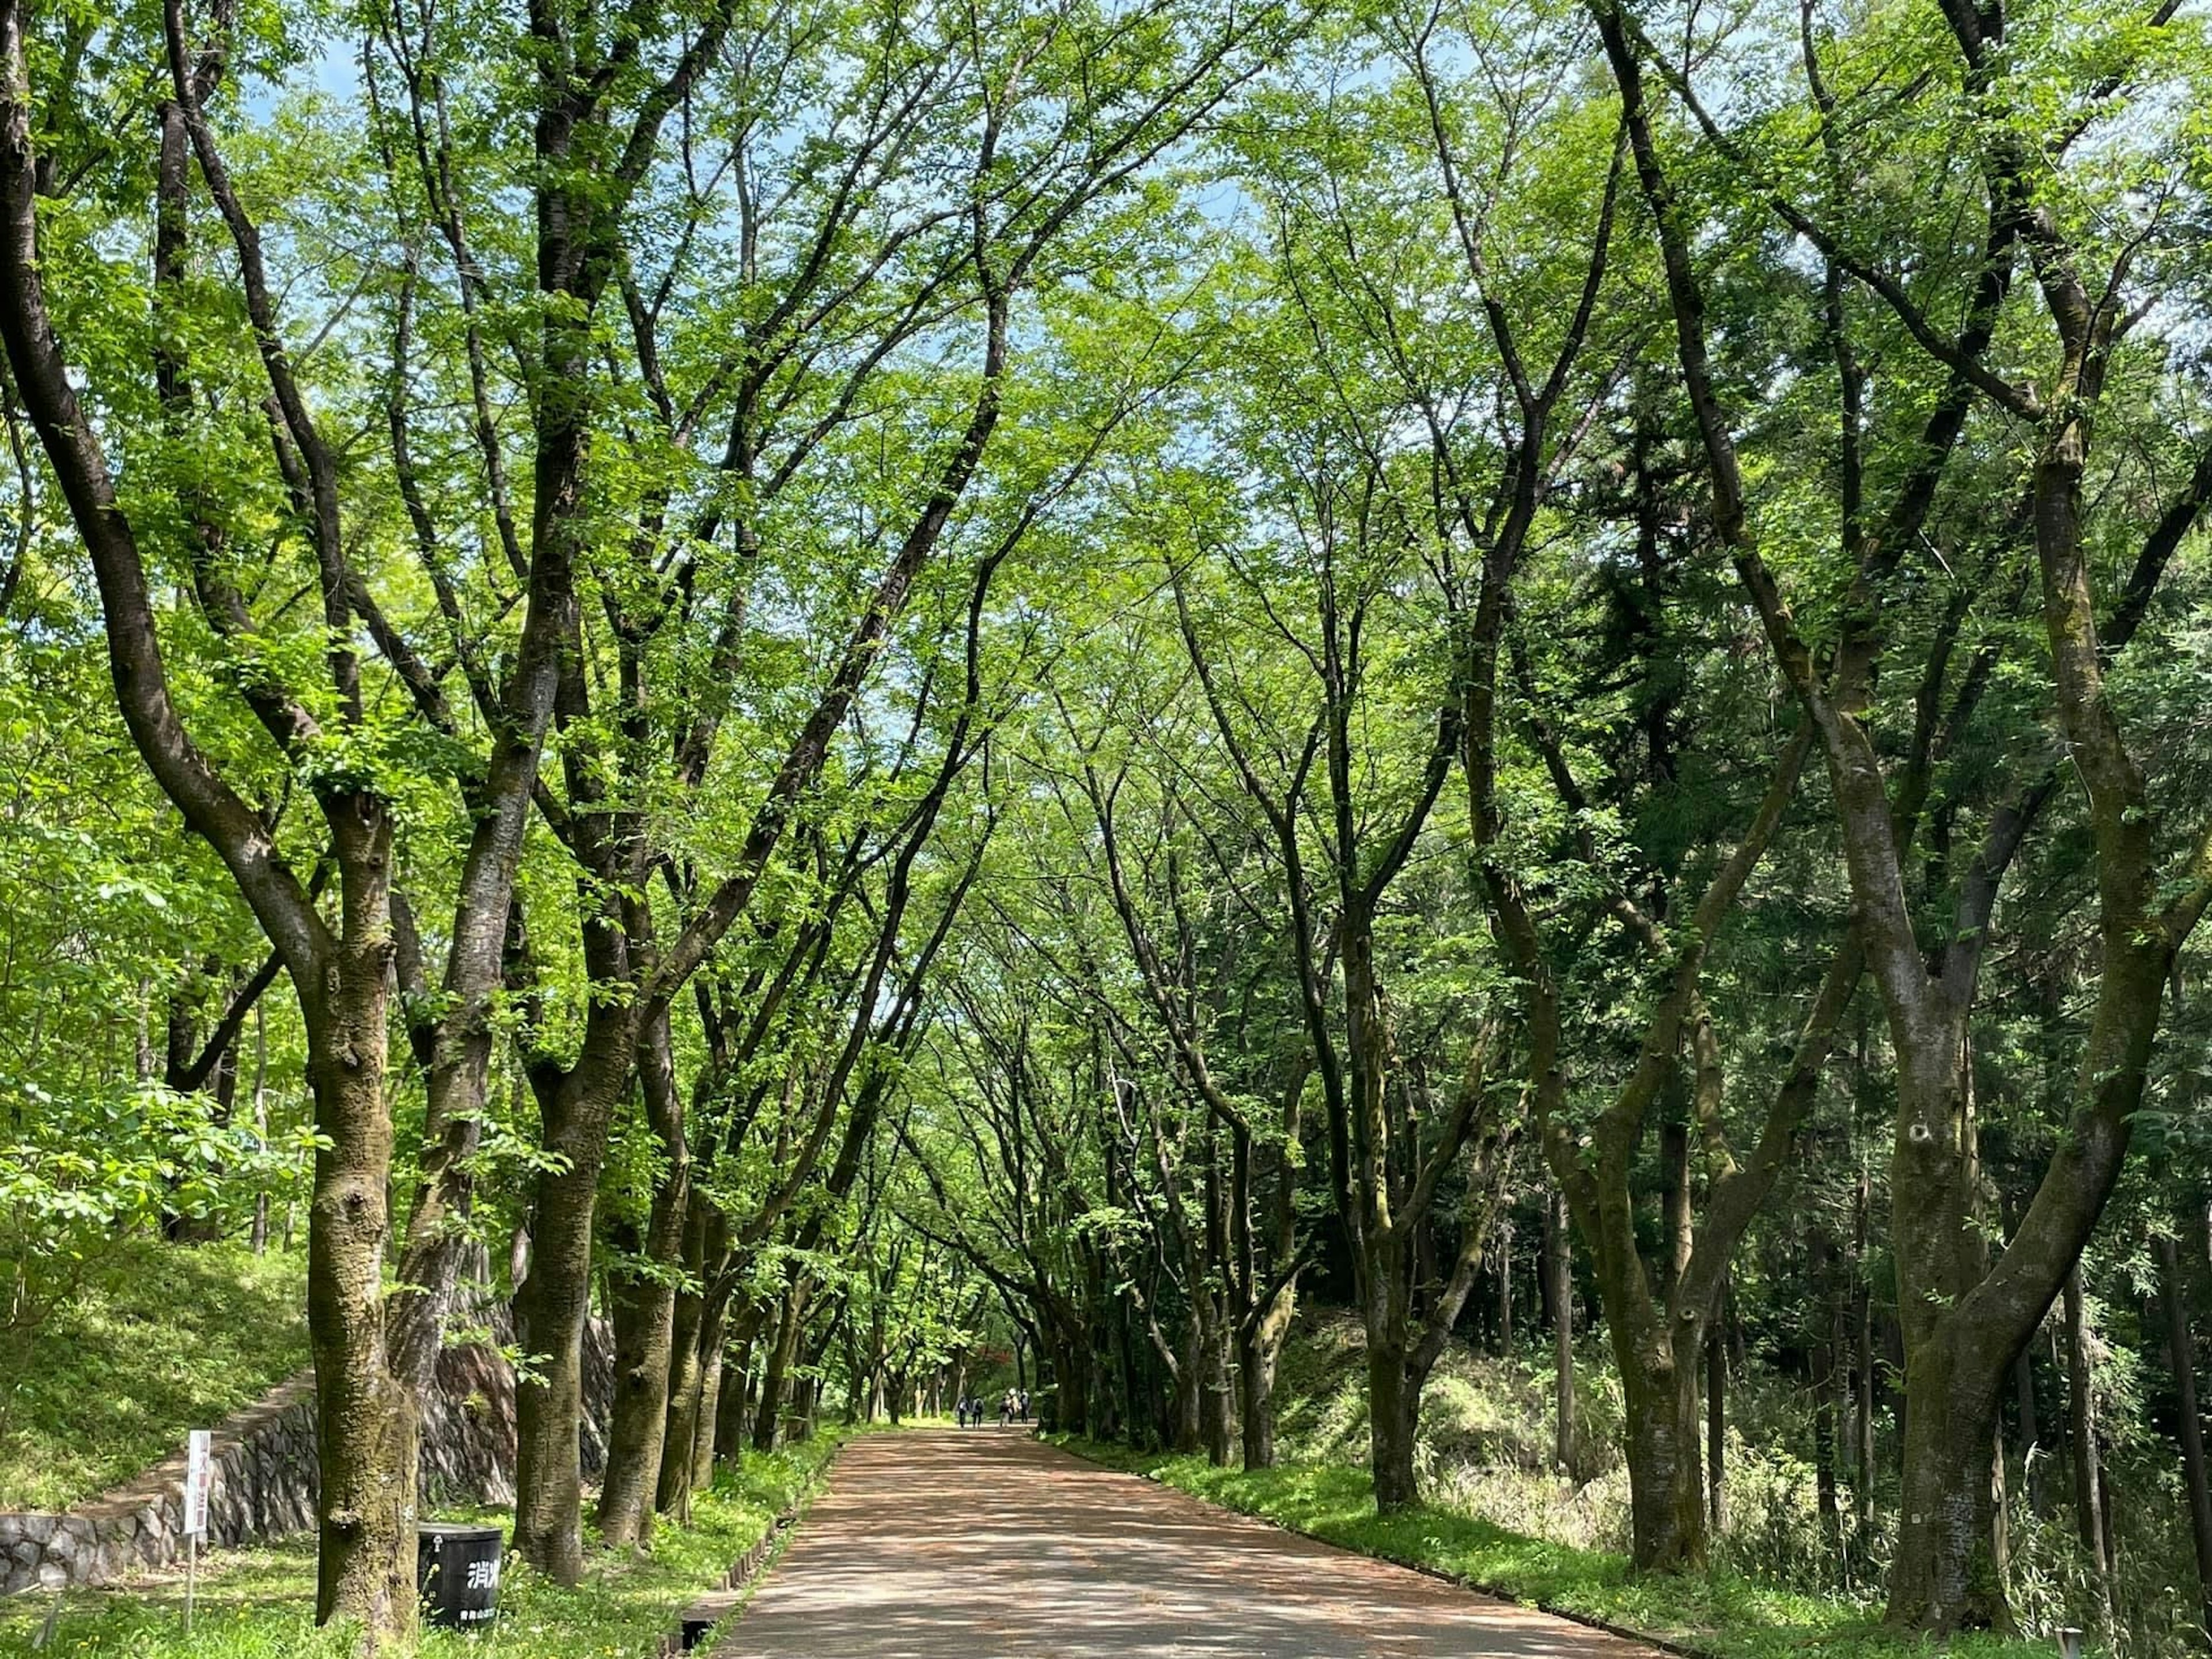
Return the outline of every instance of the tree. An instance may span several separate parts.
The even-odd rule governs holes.
[[[2010,1622],[1994,1550],[1987,1461],[1996,1407],[2014,1358],[2056,1297],[2118,1179],[2161,1002],[2156,988],[2207,900],[2202,877],[2185,875],[2179,893],[2160,902],[2154,817],[2144,780],[2105,687],[2105,660],[2133,632],[2175,543],[2203,506],[2195,479],[2154,514],[2121,604],[2100,629],[2081,537],[2080,495],[2089,416],[2125,330],[2120,294],[2136,252],[2115,255],[2102,299],[2092,299],[2075,268],[2081,255],[2028,181],[2027,143],[1993,55],[2004,33],[2002,12],[1947,9],[1966,118],[1981,143],[1988,222],[1957,334],[1940,332],[1914,296],[1776,188],[1768,203],[1844,275],[1869,289],[1948,376],[1920,453],[1878,530],[1847,514],[1844,530],[1856,586],[1826,679],[1761,551],[1723,409],[1713,389],[1701,289],[1677,196],[1644,100],[1643,77],[1654,56],[1624,9],[1594,9],[1621,90],[1644,193],[1659,230],[1683,373],[1714,480],[1716,520],[1784,672],[1820,736],[1837,804],[1863,943],[1899,1058],[1899,1130],[1891,1172],[1908,1371],[1903,1529],[1888,1614],[1894,1624],[1937,1632]],[[1983,941],[2001,880],[2057,775],[1992,811],[1985,846],[1958,888],[1958,921],[1930,971],[1908,901],[1893,801],[1864,718],[1864,684],[1880,647],[1873,622],[1978,397],[2040,433],[2027,492],[2053,672],[2052,703],[2087,791],[2097,852],[2103,957],[2078,1109],[2014,1237],[1993,1266],[1974,1221],[1978,1185],[1967,1026]],[[1986,362],[2021,259],[2034,275],[2057,337],[2052,398],[2020,387]],[[1678,82],[1709,141],[1735,144]],[[1808,31],[1808,73],[1820,81]]]

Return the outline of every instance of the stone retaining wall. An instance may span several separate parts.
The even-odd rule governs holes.
[[[0,1512],[0,1593],[104,1583],[142,1568],[167,1565],[185,1553],[181,1522],[185,1455],[181,1451],[120,1488],[61,1513]],[[313,1373],[293,1377],[214,1431],[207,1547],[222,1547],[274,1538],[313,1527],[318,1480]],[[440,1358],[437,1390],[425,1406],[421,1433],[420,1486],[425,1508],[462,1503],[511,1504],[516,1449],[514,1370],[494,1347],[449,1348]],[[603,1468],[613,1380],[611,1344],[605,1328],[594,1322],[585,1343],[583,1466],[588,1476]]]

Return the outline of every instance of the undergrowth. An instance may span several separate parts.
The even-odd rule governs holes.
[[[1629,1484],[1620,1451],[1624,1419],[1620,1385],[1601,1337],[1591,1337],[1577,1351],[1577,1459],[1570,1474],[1554,1468],[1552,1354],[1547,1345],[1497,1356],[1455,1341],[1425,1389],[1416,1440],[1416,1468],[1423,1493],[1433,1505],[1547,1542],[1620,1557],[1629,1551]],[[1808,1385],[1753,1363],[1730,1379],[1725,1515],[1711,1543],[1716,1566],[1744,1580],[1833,1606],[1866,1623],[1879,1618],[1893,1546],[1896,1448],[1885,1425],[1869,1524],[1856,1522],[1848,1468],[1842,1471],[1838,1521],[1832,1529],[1820,1512]],[[2107,1473],[2116,1492],[2123,1619],[2116,1644],[2124,1659],[2194,1659],[2206,1650],[2195,1635],[2194,1573],[2178,1466],[2153,1444],[2114,1449]],[[1279,1445],[1284,1462],[1360,1467],[1369,1453],[1364,1343],[1358,1319],[1338,1310],[1306,1311],[1282,1357],[1277,1390]],[[2065,1505],[2053,1498],[2064,1477],[2045,1449],[2030,1480],[2013,1444],[2006,1484],[2011,1605],[2024,1628],[2041,1635],[2067,1624],[2096,1629],[2099,1593]]]

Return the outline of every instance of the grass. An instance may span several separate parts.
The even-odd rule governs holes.
[[[303,1255],[272,1251],[257,1258],[242,1243],[183,1247],[142,1239],[121,1247],[118,1259],[40,1328],[28,1362],[0,1378],[0,1509],[57,1510],[98,1495],[178,1450],[189,1428],[211,1425],[307,1364]]]
[[[1931,1651],[1929,1644],[1895,1637],[1869,1622],[1863,1609],[1846,1602],[1763,1588],[1736,1574],[1636,1576],[1623,1555],[1533,1539],[1455,1510],[1425,1505],[1389,1517],[1376,1516],[1365,1470],[1340,1463],[1300,1464],[1252,1472],[1214,1468],[1200,1457],[1134,1451],[1124,1447],[1056,1436],[1056,1443],[1094,1461],[1157,1480],[1208,1501],[1371,1557],[1421,1568],[1520,1601],[1629,1632],[1712,1659],[1902,1659]],[[2050,1644],[1962,1636],[1945,1650],[1954,1659],[2047,1659]]]
[[[593,1553],[580,1584],[562,1588],[509,1559],[502,1573],[499,1618],[487,1629],[470,1632],[425,1630],[419,1653],[430,1659],[635,1659],[648,1655],[687,1607],[769,1530],[775,1515],[793,1504],[842,1438],[830,1429],[804,1445],[770,1455],[748,1454],[720,1471],[713,1492],[696,1496],[690,1527],[659,1526],[648,1553]],[[354,1659],[351,1632],[313,1626],[314,1540],[306,1534],[273,1546],[220,1553],[201,1569],[192,1632],[183,1634],[184,1573],[180,1566],[110,1590],[76,1592],[64,1602],[46,1647],[33,1648],[53,1604],[45,1597],[19,1596],[0,1603],[0,1656],[40,1653],[70,1659]],[[482,1512],[455,1518],[507,1519]]]

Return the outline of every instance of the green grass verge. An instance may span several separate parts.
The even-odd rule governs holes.
[[[304,1254],[269,1253],[257,1258],[241,1243],[188,1247],[136,1240],[38,1331],[27,1360],[0,1377],[0,1509],[56,1510],[95,1496],[179,1450],[189,1429],[212,1425],[307,1364]]]
[[[1848,1603],[1765,1589],[1732,1574],[1637,1576],[1620,1555],[1566,1547],[1510,1532],[1472,1516],[1425,1505],[1388,1517],[1376,1515],[1367,1471],[1346,1465],[1293,1465],[1253,1472],[1215,1468],[1201,1457],[1150,1453],[1066,1437],[1051,1437],[1056,1444],[1109,1467],[1143,1475],[1210,1502],[1371,1557],[1437,1572],[1510,1599],[1635,1633],[1712,1659],[1781,1659],[1781,1656],[1819,1656],[1820,1659],[1902,1659],[1931,1651],[1931,1644],[1900,1638],[1870,1624],[1863,1610]],[[2051,1644],[1962,1636],[1945,1650],[1954,1659],[2048,1659]]]
[[[428,1659],[633,1659],[650,1652],[690,1604],[769,1531],[776,1515],[794,1503],[844,1436],[833,1428],[799,1447],[726,1463],[711,1492],[695,1498],[691,1525],[657,1527],[649,1553],[593,1553],[580,1584],[562,1588],[508,1559],[502,1575],[499,1617],[489,1629],[470,1632],[425,1631],[419,1650]],[[185,1583],[181,1566],[108,1590],[76,1592],[64,1601],[43,1652],[71,1659],[353,1659],[351,1632],[313,1626],[314,1540],[305,1534],[274,1546],[217,1553],[201,1570],[191,1636],[181,1629]],[[0,1656],[29,1655],[54,1603],[33,1594],[0,1601]],[[506,1515],[482,1512],[459,1518],[505,1521]]]

